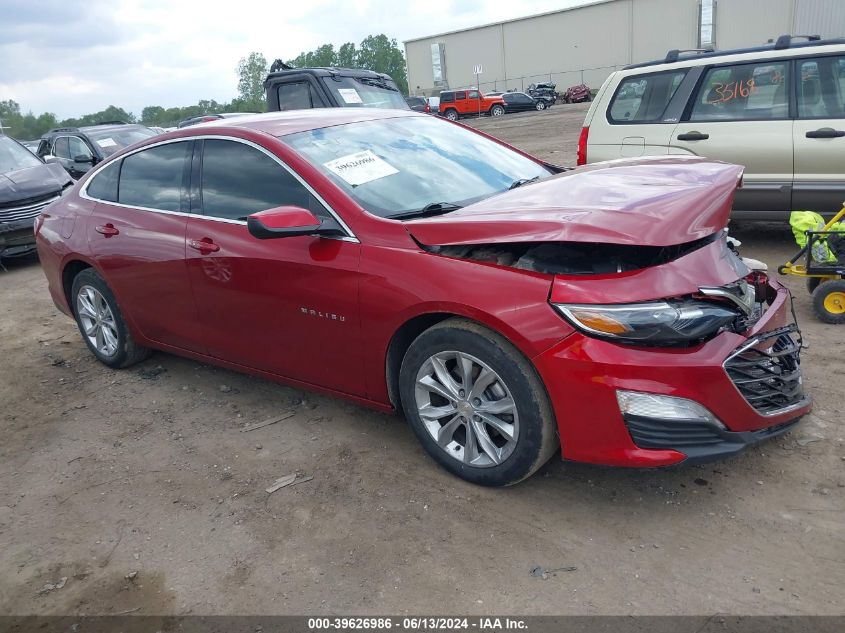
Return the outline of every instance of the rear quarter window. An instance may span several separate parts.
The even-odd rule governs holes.
[[[93,177],[87,187],[86,192],[89,197],[99,200],[111,202],[116,202],[118,194],[118,181],[120,161],[116,161],[105,167]]]
[[[668,105],[681,83],[686,74],[687,70],[680,70],[648,74],[628,76],[621,82],[612,99],[608,111],[608,118],[611,123],[655,123],[661,120]]]

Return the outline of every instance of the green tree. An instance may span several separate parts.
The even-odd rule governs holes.
[[[341,67],[354,68],[357,64],[357,52],[355,44],[350,42],[347,42],[340,46],[337,53],[337,66]]]
[[[381,34],[374,36],[369,36],[362,41],[357,53],[357,62],[360,67],[387,74],[392,77],[403,94],[408,94],[407,76],[404,56],[395,39],[388,39],[386,35]]]
[[[261,53],[253,52],[240,60],[237,67],[238,81],[238,97],[243,110],[266,111],[266,106],[263,83],[268,71],[268,64],[266,59]]]
[[[313,51],[300,53],[297,57],[286,63],[294,67],[333,66],[369,69],[378,72],[387,74],[393,78],[399,88],[406,95],[408,91],[406,69],[404,55],[395,39],[390,39],[384,34],[366,36],[357,49],[354,43],[344,43],[336,52],[331,44],[324,44]]]

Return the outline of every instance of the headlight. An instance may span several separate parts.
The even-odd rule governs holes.
[[[699,341],[713,335],[739,317],[737,312],[714,303],[695,300],[673,302],[663,301],[633,304],[602,305],[580,304],[553,304],[558,311],[575,327],[586,333],[600,337],[626,342],[650,345],[675,345]]]

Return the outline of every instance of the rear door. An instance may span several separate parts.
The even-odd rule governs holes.
[[[823,213],[834,213],[845,205],[845,55],[796,60],[796,75],[797,118],[794,123],[794,149],[795,177],[793,192],[792,208],[798,210],[811,210]]]
[[[678,121],[699,69],[688,69],[679,69],[627,76],[620,81],[604,112],[596,112],[595,117],[604,116],[605,120],[591,121],[588,139],[588,161],[593,162],[629,157],[668,154],[671,134]]]
[[[88,242],[94,257],[115,294],[126,317],[148,338],[161,344],[203,353],[204,349],[196,328],[197,314],[190,288],[185,259],[185,234],[188,206],[186,185],[193,141],[180,141],[155,146],[129,155],[108,165],[88,182],[83,194],[98,201],[88,221]]]
[[[737,193],[734,204],[734,211],[752,212],[760,217],[780,217],[790,210],[793,175],[793,145],[789,90],[790,60],[775,60],[759,62],[714,66],[707,68],[681,122],[672,132],[670,153],[699,155],[745,166],[743,186]]]
[[[188,260],[191,282],[199,313],[198,327],[212,356],[244,366],[359,395],[365,394],[359,341],[358,290],[360,244],[351,236],[339,239],[304,236],[260,240],[249,234],[245,220],[249,214],[277,206],[292,205],[306,208],[326,222],[337,222],[319,198],[273,154],[255,145],[239,140],[205,139],[202,151],[195,154],[192,184],[198,213],[189,219],[187,231]]]

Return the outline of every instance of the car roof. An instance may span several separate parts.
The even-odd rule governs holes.
[[[193,134],[202,134],[204,130],[220,128],[245,128],[262,132],[275,136],[280,136],[351,123],[405,117],[425,117],[426,115],[407,110],[395,110],[380,108],[316,108],[312,109],[267,113],[212,121],[180,130],[185,132],[189,130]]]
[[[100,124],[102,125],[83,126],[78,128],[78,131],[85,133],[95,131],[103,131],[120,130],[131,129],[145,126],[138,124]]]

